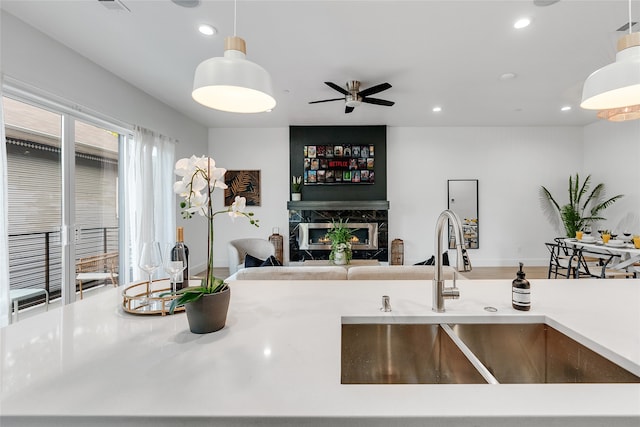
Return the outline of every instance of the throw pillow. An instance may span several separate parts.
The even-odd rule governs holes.
[[[260,267],[264,261],[264,260],[254,257],[248,254],[246,254],[244,264],[245,268],[256,267]]]
[[[434,265],[435,263],[435,256],[431,256],[428,260],[422,261],[415,264],[413,265]],[[444,251],[442,258],[443,262],[442,262],[444,266],[449,266],[449,260],[448,253]]]
[[[252,256],[246,253],[245,260],[245,268],[256,267],[279,266],[283,265],[273,256],[268,257],[265,261],[258,258]]]
[[[282,264],[273,256],[271,256],[265,260],[260,266],[262,267],[269,266],[282,266]]]

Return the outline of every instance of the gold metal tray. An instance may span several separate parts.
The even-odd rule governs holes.
[[[172,295],[159,296],[171,291],[171,286],[170,281],[166,279],[161,280],[152,281],[151,286],[148,286],[149,282],[147,280],[133,284],[125,288],[122,294],[123,298],[122,309],[128,313],[142,315],[160,315],[164,316],[169,314],[170,304],[177,297]],[[184,306],[175,309],[173,313],[178,313],[185,310]]]

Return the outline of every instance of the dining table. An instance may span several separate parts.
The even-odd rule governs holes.
[[[593,241],[587,241],[574,238],[568,238],[563,240],[568,246],[572,247],[576,250],[581,250],[590,257],[600,258],[603,262],[603,268],[621,271],[631,272],[636,273],[640,271],[640,254],[640,249],[635,248],[634,244],[625,240],[623,243],[605,243],[600,239],[593,239]]]

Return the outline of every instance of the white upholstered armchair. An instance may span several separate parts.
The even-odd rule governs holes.
[[[262,259],[266,259],[275,254],[275,248],[271,242],[265,239],[253,238],[245,238],[230,241],[228,245],[229,270],[229,274],[233,274],[240,269],[244,267],[245,256],[248,254],[256,258]]]

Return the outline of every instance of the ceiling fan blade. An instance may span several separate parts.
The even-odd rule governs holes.
[[[346,106],[345,107],[345,114],[347,113],[351,113],[354,109],[354,107]]]
[[[388,89],[392,87],[393,86],[386,82],[381,84],[380,84],[363,90],[358,93],[361,97],[364,97],[378,93]]]
[[[388,106],[392,106],[396,103],[395,102],[376,98],[367,98],[362,98],[362,102],[367,103],[379,105]]]
[[[340,100],[344,101],[346,99],[343,97],[339,98],[329,99],[314,101],[309,102],[309,104],[311,104],[327,102]]]
[[[334,83],[330,82],[323,82],[327,85],[337,91],[345,95],[349,95],[349,92],[345,89],[339,86]]]

